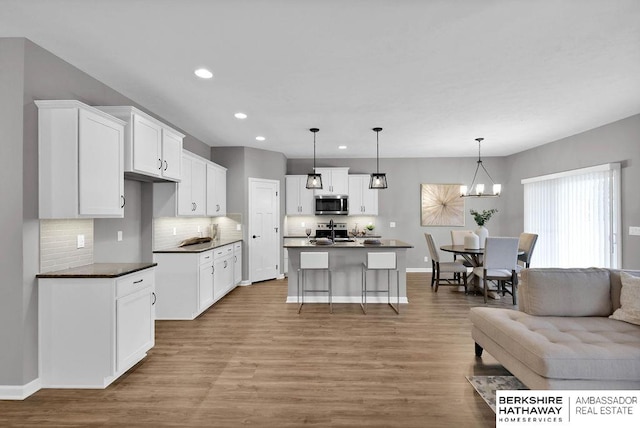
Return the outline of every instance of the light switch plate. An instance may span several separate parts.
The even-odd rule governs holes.
[[[236,230],[239,231],[241,230],[241,224],[237,224],[236,226]]]
[[[396,226],[396,222],[390,222],[390,228],[395,228]]]
[[[629,226],[629,235],[640,235],[640,227],[636,226],[636,227],[631,226],[630,228]]]
[[[424,256],[424,262],[428,262],[429,260],[428,261],[428,256]]]
[[[85,246],[85,237],[83,234],[79,234],[78,236],[77,234],[77,248],[84,248]]]
[[[173,227],[173,235],[176,236],[177,234],[177,228],[175,227]]]
[[[121,231],[117,231],[117,242],[122,241],[123,237],[123,232]]]

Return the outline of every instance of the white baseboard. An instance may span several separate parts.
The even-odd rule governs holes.
[[[406,271],[408,273],[420,273],[425,272],[429,273],[432,272],[432,268],[407,268]]]
[[[351,303],[358,304],[362,302],[360,296],[332,296],[332,303],[336,304],[341,303]],[[324,296],[305,296],[304,301],[307,303],[321,303],[328,304],[328,299]],[[370,296],[366,298],[368,304],[375,304],[380,303],[387,304],[388,300],[386,296]],[[298,296],[288,296],[286,302],[287,303],[298,303]],[[407,297],[400,297],[400,304],[409,304]],[[391,299],[391,303],[396,303],[397,299],[393,297]]]
[[[242,286],[248,286],[252,284],[252,282],[248,280],[243,280],[237,285]]]
[[[10,385],[0,385],[0,400],[23,400],[36,392],[41,389],[41,382],[39,378],[38,378],[24,385],[18,385],[14,386]]]
[[[285,275],[283,274],[279,274],[276,278],[277,280],[284,279],[285,277]]]

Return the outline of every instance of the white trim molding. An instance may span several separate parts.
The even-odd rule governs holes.
[[[23,400],[30,396],[36,392],[41,389],[41,382],[39,378],[38,378],[24,385],[0,385],[0,400]]]

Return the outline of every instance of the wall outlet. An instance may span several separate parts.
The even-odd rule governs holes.
[[[197,228],[197,232],[200,233],[201,231],[201,226],[198,225]]]
[[[78,236],[77,234],[77,248],[84,248],[85,246],[85,237],[83,234],[79,234]]]
[[[122,241],[123,237],[123,232],[121,231],[117,231],[117,242]]]
[[[390,222],[390,228],[395,228],[396,226],[396,222]]]
[[[305,222],[301,222],[301,227],[305,227]]]
[[[241,231],[242,227],[241,229],[241,224],[237,224],[236,227],[236,229],[237,231]]]
[[[640,235],[640,227],[636,226],[636,227],[631,226],[633,227],[629,227],[629,235]]]
[[[424,262],[428,262],[429,261],[428,258],[429,260],[428,256],[424,256]]]
[[[177,234],[177,228],[175,227],[173,227],[173,235],[176,236]]]

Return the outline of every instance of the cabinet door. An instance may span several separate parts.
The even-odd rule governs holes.
[[[363,176],[359,175],[351,175],[348,177],[349,181],[349,215],[363,215],[363,185],[362,187]]]
[[[181,159],[182,155],[183,141],[181,137],[163,128],[162,141],[162,176],[165,178],[177,181],[181,179]]]
[[[162,161],[161,156],[162,132],[162,128],[157,124],[140,115],[136,114],[133,117],[133,168],[135,171],[154,176],[161,176]]]
[[[192,159],[191,164],[191,195],[193,203],[193,210],[192,215],[203,216],[206,214],[206,202],[207,198],[206,189],[207,182],[206,173],[206,164],[202,161]]]
[[[226,293],[225,274],[225,264],[228,264],[226,258],[220,258],[215,260],[214,261],[214,301],[218,301]]]
[[[79,215],[97,217],[122,217],[124,213],[124,183],[123,160],[123,147],[124,127],[90,111],[79,110],[78,172],[79,178],[78,186],[79,198]]]
[[[367,176],[365,180],[363,180],[362,195],[362,200],[363,210],[362,214],[367,215],[378,215],[378,189],[369,189],[369,180],[370,176]]]
[[[215,179],[216,197],[217,204],[216,209],[216,216],[226,216],[226,192],[227,194],[226,185],[226,169],[222,168],[215,168],[216,180]]]
[[[342,195],[347,195],[349,191],[348,169],[344,168],[336,168],[331,170],[331,190],[333,194]]]
[[[314,190],[314,195],[329,195],[333,194],[331,189],[332,187],[331,182],[332,176],[330,168],[315,168],[315,172],[321,175],[322,179],[323,188]]]
[[[226,216],[226,170],[214,164],[207,164],[207,216]]]
[[[300,197],[301,177],[303,176],[285,176],[285,185],[286,213],[288,215],[300,215],[301,213]],[[313,191],[310,191],[312,195],[313,198]]]
[[[214,300],[214,268],[212,263],[199,265],[198,291],[199,311],[202,311],[211,305]]]
[[[116,300],[116,352],[117,356],[116,367],[116,371],[120,372],[128,368],[139,360],[144,353],[154,345],[153,291],[153,287],[146,288],[120,298]]]
[[[239,284],[242,280],[242,243],[234,244],[234,260],[233,258],[234,266],[233,285]]]
[[[192,182],[192,162],[191,158],[182,155],[181,164],[182,179],[177,186],[177,197],[178,215],[185,216],[192,216],[194,209],[193,200],[191,196]]]

